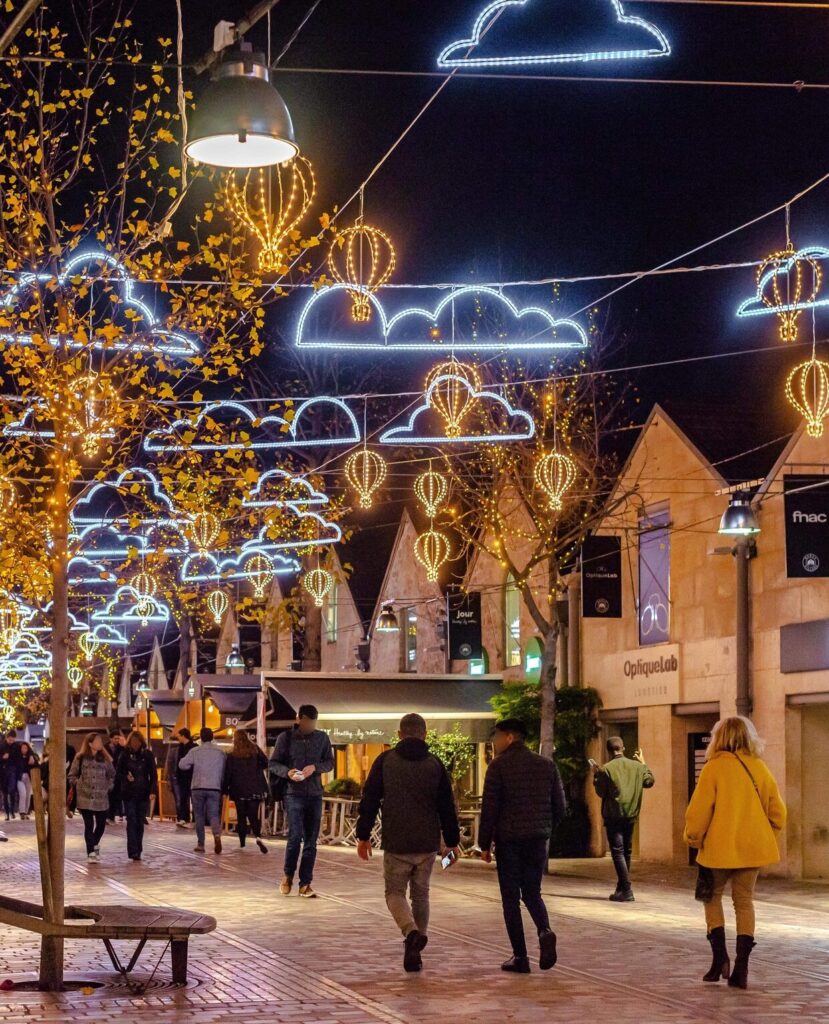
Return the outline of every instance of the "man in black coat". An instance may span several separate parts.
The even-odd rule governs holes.
[[[500,890],[506,927],[514,955],[502,965],[502,970],[517,973],[530,973],[530,967],[521,914],[521,900],[525,905],[538,931],[540,947],[539,967],[543,970],[553,968],[557,958],[555,933],[551,930],[548,913],[541,894],[541,885],[551,834],[566,812],[566,801],[560,776],[554,762],[529,750],[526,745],[526,727],[518,718],[497,722],[493,734],[493,744],[496,756],[487,771],[483,792],[479,837],[482,859],[487,862],[492,860],[491,847],[494,840]]]
[[[441,835],[446,846],[457,858],[460,833],[450,779],[442,762],[430,752],[426,744],[426,722],[419,714],[407,714],[400,721],[398,745],[378,757],[373,764],[364,788],[356,831],[359,857],[367,861],[372,854],[371,835],[378,813],[382,808],[382,845],[384,852],[385,895],[388,908],[404,937],[404,969],[408,972],[418,972],[422,966],[421,951],[426,946],[429,915],[429,884],[436,856],[441,846]],[[411,907],[407,899],[407,888],[411,893]]]

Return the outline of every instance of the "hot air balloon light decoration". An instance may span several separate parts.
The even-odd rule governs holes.
[[[262,599],[268,586],[274,578],[274,570],[273,563],[269,557],[261,552],[256,552],[246,564],[245,569],[252,583],[255,595],[258,599]]]
[[[330,572],[318,566],[305,574],[303,578],[303,585],[306,591],[313,599],[314,603],[317,608],[322,608],[325,598],[330,591],[333,585],[333,578]]]
[[[155,597],[158,591],[158,582],[153,574],[143,570],[133,578],[130,585],[136,597],[136,609],[141,620],[142,626],[146,626],[156,604]]]
[[[223,617],[229,606],[229,600],[226,594],[220,589],[215,589],[208,594],[207,599],[207,605],[210,612],[216,625],[221,625]]]
[[[81,668],[72,664],[68,669],[67,673],[72,690],[78,690],[83,677],[83,672]]]
[[[450,556],[450,546],[449,541],[445,534],[431,526],[429,530],[419,535],[414,542],[414,554],[416,559],[426,570],[427,581],[434,582],[438,580],[440,569],[448,560]]]
[[[430,463],[429,469],[416,478],[414,486],[415,495],[430,519],[435,517],[448,494],[448,483],[445,476],[433,470]]]
[[[476,395],[480,392],[482,387],[480,374],[476,367],[453,360],[436,365],[426,377],[425,390],[431,405],[443,418],[446,428],[446,435],[450,438],[460,436],[463,423],[473,411],[477,401]]]
[[[68,408],[64,407],[55,410],[55,418],[65,418],[69,436],[79,441],[83,455],[90,458],[96,455],[104,438],[111,435],[116,416],[117,401],[116,392],[107,378],[95,373],[89,373],[78,378],[74,384],[75,391]]]
[[[390,278],[396,264],[396,254],[390,237],[380,229],[365,224],[361,216],[355,224],[341,233],[332,243],[328,257],[328,265],[331,275],[337,283],[345,286],[352,301],[352,317],[357,324],[370,322],[372,308],[369,296],[383,286]]]
[[[221,520],[212,512],[203,510],[193,515],[190,527],[191,534],[198,548],[202,552],[209,550],[218,538],[221,531]]]
[[[258,258],[259,268],[264,273],[280,272],[285,263],[285,242],[291,232],[295,231],[314,199],[316,186],[312,165],[304,156],[296,156],[292,161],[267,168],[249,169],[244,175],[232,170],[226,178],[225,193],[227,205],[235,219],[257,239],[261,246]]]
[[[14,482],[7,478],[0,478],[0,515],[8,515],[14,508],[17,502],[17,491]]]
[[[807,252],[796,252],[790,240],[785,249],[771,254],[764,259],[757,269],[757,296],[767,307],[776,312],[780,322],[780,337],[783,342],[796,342],[798,335],[798,322],[804,307],[815,302],[822,284],[822,272],[819,262]]]
[[[562,507],[564,495],[569,491],[576,478],[576,464],[570,456],[555,450],[539,457],[534,468],[534,478],[537,487],[545,493],[551,511],[559,511]]]
[[[807,432],[810,437],[817,438],[822,436],[824,431],[824,420],[829,412],[829,363],[817,359],[814,352],[811,359],[795,367],[790,373],[787,379],[785,389],[787,399],[792,405],[805,419]]]
[[[5,654],[12,650],[19,638],[22,628],[21,605],[7,590],[0,590],[0,654]]]
[[[387,474],[387,465],[385,459],[376,452],[364,447],[350,455],[345,462],[344,470],[346,477],[358,496],[360,507],[364,509],[371,508],[374,495],[383,483]]]
[[[78,645],[84,656],[85,662],[91,662],[94,655],[100,644],[98,637],[92,631],[88,630],[79,637]]]

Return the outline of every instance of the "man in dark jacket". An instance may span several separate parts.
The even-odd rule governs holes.
[[[609,737],[606,744],[611,760],[600,768],[594,768],[594,788],[602,800],[602,815],[617,879],[616,891],[608,898],[614,902],[634,902],[630,873],[633,833],[640,813],[644,789],[654,786],[654,776],[645,763],[640,750],[636,750],[632,759],[625,756],[624,742],[619,736]]]
[[[16,730],[10,730],[6,735],[0,751],[0,778],[2,785],[6,820],[14,820],[17,816],[19,799],[18,794],[18,781],[23,772],[23,760],[20,745],[17,740]]]
[[[520,907],[522,899],[538,931],[540,946],[539,968],[546,971],[554,966],[557,958],[555,933],[551,930],[548,913],[541,894],[541,885],[551,834],[566,813],[566,802],[562,782],[554,762],[531,751],[525,746],[526,728],[519,719],[507,719],[496,724],[493,734],[493,744],[496,756],[487,771],[483,792],[479,837],[482,859],[487,862],[492,860],[491,847],[494,840],[504,918],[514,955],[501,966],[503,970],[516,973],[529,973],[530,969]]]
[[[365,861],[372,855],[371,835],[378,813],[382,808],[382,847],[384,851],[385,898],[389,909],[404,938],[404,969],[409,972],[419,971],[422,965],[421,952],[426,945],[429,916],[429,885],[436,855],[441,847],[441,834],[446,848],[458,857],[460,834],[450,779],[442,762],[429,752],[426,742],[426,722],[419,714],[408,714],[401,719],[398,734],[400,742],[375,760],[365,785],[357,823],[358,855]],[[411,907],[406,897],[408,888],[411,893]]]
[[[120,728],[114,727],[109,730],[109,737],[106,747],[117,773],[119,759],[125,749],[126,741]],[[115,823],[116,815],[123,819],[124,815],[123,801],[118,786],[114,785],[109,795],[109,805],[107,819],[110,823]]]
[[[316,895],[311,886],[322,815],[323,786],[321,776],[334,770],[333,750],[327,733],[317,729],[318,711],[313,705],[302,705],[299,709],[296,723],[290,731],[280,734],[269,762],[270,774],[288,780],[285,801],[289,830],[280,893],[290,895],[296,870],[299,861],[299,895],[310,899]]]
[[[191,822],[191,801],[192,771],[182,770],[179,766],[181,760],[197,747],[188,728],[181,728],[176,735],[178,747],[175,753],[175,776],[176,784],[175,789],[177,817],[177,825],[182,828]]]

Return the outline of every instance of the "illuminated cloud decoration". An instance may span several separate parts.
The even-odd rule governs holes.
[[[821,274],[820,261],[829,260],[829,249],[821,246],[808,246],[790,254],[787,258],[777,258],[758,276],[756,293],[741,303],[737,310],[737,317],[748,317],[786,314],[829,305],[829,294],[819,298]],[[797,287],[790,293],[786,285],[792,271],[797,271],[804,263],[815,268],[816,287]],[[787,295],[789,301],[783,301],[783,295]]]
[[[328,495],[315,489],[306,478],[295,476],[286,470],[277,468],[265,472],[242,502],[243,507],[256,508],[286,508],[289,504],[294,506],[325,505],[329,503]]]
[[[112,625],[108,623],[99,623],[94,626],[92,630],[92,634],[98,642],[103,645],[120,646],[128,646],[129,640],[125,632],[117,629]]]
[[[41,440],[52,440],[55,436],[54,430],[49,426],[40,424],[38,414],[39,410],[46,412],[46,424],[51,421],[44,402],[36,402],[28,407],[19,419],[6,424],[1,432],[6,436],[18,436],[29,437]],[[97,435],[102,439],[110,440],[116,437],[115,431],[110,429]]]
[[[469,37],[457,40],[445,47],[438,57],[438,66],[448,68],[509,67],[513,66],[583,62],[637,60],[671,55],[669,40],[656,25],[640,17],[625,14],[621,0],[573,0],[569,5],[557,0],[496,0],[483,8],[475,20]]]
[[[506,442],[531,439],[535,434],[535,424],[531,416],[523,410],[513,408],[505,398],[495,392],[475,389],[468,379],[460,374],[442,373],[430,379],[429,385],[424,395],[424,402],[412,412],[406,424],[385,430],[379,437],[379,443],[390,445],[440,445],[460,443],[487,443]],[[484,403],[501,415],[502,429],[498,429],[493,433],[481,432],[475,435],[467,426],[457,432],[448,430],[439,413],[439,399],[440,389],[450,385],[456,392],[465,392],[471,405],[470,418],[477,419],[480,415],[480,405]]]
[[[210,403],[202,408],[195,420],[181,419],[164,428],[150,432],[144,440],[144,449],[149,452],[205,451],[212,452],[246,449],[268,450],[286,447],[305,448],[335,445],[352,444],[361,440],[360,428],[352,411],[342,399],[323,396],[304,400],[297,405],[291,422],[273,413],[260,417],[245,405],[230,401]],[[315,413],[333,415],[334,431],[331,436],[313,436],[309,420]]]
[[[168,622],[171,616],[169,608],[157,597],[139,597],[138,593],[130,586],[121,586],[103,608],[99,608],[92,613],[91,619],[96,625],[118,623],[130,626],[141,627],[151,623],[156,624]]]
[[[170,331],[161,326],[152,310],[135,293],[136,281],[129,276],[124,266],[113,255],[102,250],[91,250],[74,254],[65,264],[58,281],[62,286],[75,277],[80,277],[93,294],[96,280],[100,280],[110,287],[113,281],[122,282],[123,307],[135,310],[139,315],[126,319],[128,329],[121,335],[110,340],[96,339],[91,342],[77,341],[70,336],[50,339],[55,346],[60,340],[69,348],[90,347],[95,350],[142,352],[164,354],[171,356],[190,356],[198,353],[201,347],[193,336],[180,331]],[[39,282],[45,284],[55,279],[48,273],[24,273],[0,301],[0,308],[11,308],[24,296],[27,289]],[[31,333],[0,333],[0,340],[10,343],[32,344]],[[99,278],[85,274],[83,270],[94,266],[107,269],[107,276]]]
[[[181,572],[181,582],[186,583],[196,583],[219,582],[231,580],[252,580],[256,574],[250,563],[255,555],[260,554],[271,560],[274,574],[294,574],[300,570],[300,562],[281,553],[276,554],[262,550],[250,543],[247,547],[237,555],[227,554],[214,555],[206,552],[194,552],[184,559]]]
[[[19,600],[22,628],[9,651],[0,657],[0,689],[26,689],[38,686],[43,678],[51,672],[52,661],[50,651],[44,648],[38,635],[39,629],[30,623],[35,616],[35,611]]]
[[[295,342],[297,348],[327,348],[399,351],[484,351],[585,349],[589,344],[586,332],[575,320],[567,319],[557,320],[550,311],[535,305],[519,306],[498,290],[485,286],[468,286],[452,289],[431,309],[412,306],[389,315],[377,295],[365,294],[378,315],[363,323],[356,323],[347,315],[350,302],[344,285],[335,285],[315,292],[307,302],[298,321]]]
[[[267,525],[261,528],[257,537],[247,541],[241,547],[241,556],[258,551],[273,558],[277,553],[300,550],[337,543],[342,539],[342,530],[337,523],[329,522],[316,511],[304,511],[290,504],[287,519],[278,526],[279,539],[269,539]]]

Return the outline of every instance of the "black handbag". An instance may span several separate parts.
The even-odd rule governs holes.
[[[698,864],[698,873],[695,891],[695,899],[700,902],[707,904],[712,900],[714,892],[714,875],[712,869],[703,866]]]

